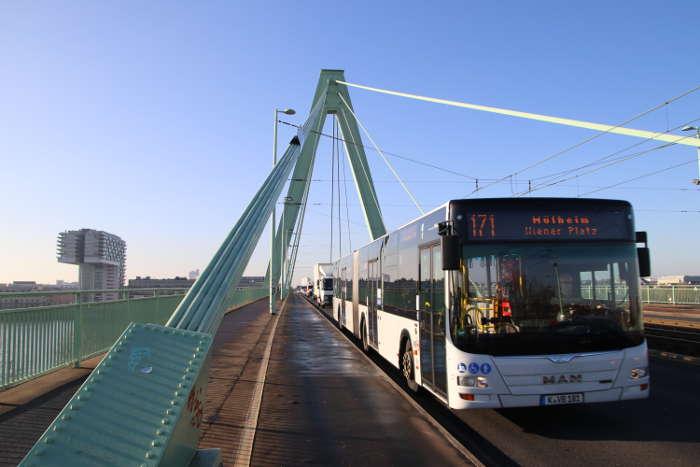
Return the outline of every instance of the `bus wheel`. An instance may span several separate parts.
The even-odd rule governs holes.
[[[418,385],[415,381],[415,376],[413,354],[411,343],[409,339],[406,338],[401,358],[401,372],[409,389],[415,393],[418,389]]]
[[[369,352],[369,347],[367,335],[366,323],[363,318],[363,320],[361,326],[361,335],[362,347],[365,352]]]

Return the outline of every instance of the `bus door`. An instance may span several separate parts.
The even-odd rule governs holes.
[[[378,262],[376,259],[368,262],[368,280],[367,284],[368,290],[368,327],[369,341],[372,346],[377,347],[377,295],[379,284],[379,273]]]
[[[347,298],[347,268],[343,267],[341,270],[340,279],[340,283],[338,289],[340,291],[339,296],[340,307],[339,310],[338,320],[344,327],[346,324],[345,319],[346,307],[345,302]]]
[[[419,295],[420,359],[422,380],[439,393],[446,394],[446,354],[444,284],[444,273],[442,269],[441,248],[440,244],[433,244],[420,249],[419,282]]]

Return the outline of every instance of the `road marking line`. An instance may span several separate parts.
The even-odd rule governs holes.
[[[649,355],[653,357],[660,358],[668,360],[678,361],[694,365],[700,365],[700,358],[686,355],[663,351],[652,349],[648,349]]]
[[[397,392],[422,416],[426,419],[430,425],[434,428],[461,454],[476,467],[486,467],[483,463],[432,416],[399,385],[390,377],[365,353],[359,348],[355,344],[341,329],[335,326],[330,326],[351,344],[351,347],[369,362],[371,366],[377,370],[381,378],[390,384],[393,389]],[[315,306],[307,300],[307,301],[315,311],[328,320],[328,317]]]
[[[285,300],[281,307],[280,313],[276,314],[273,320],[272,328],[266,342],[266,346],[263,357],[255,382],[255,386],[252,399],[241,434],[235,460],[234,465],[238,467],[249,467],[251,461],[261,404],[270,356],[277,325],[282,314],[286,310],[287,301]]]

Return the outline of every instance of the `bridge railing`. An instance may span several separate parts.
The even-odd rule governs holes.
[[[643,303],[669,304],[676,305],[700,305],[700,285],[646,285],[641,287],[641,298]]]
[[[15,298],[39,297],[43,295],[73,295],[72,303],[0,310],[0,390],[71,364],[78,366],[81,361],[108,350],[130,322],[154,323],[159,324],[165,323],[181,300],[187,289],[125,289],[118,290],[0,293],[0,300],[6,303]],[[268,287],[243,287],[233,291],[227,303],[232,307],[241,306],[266,296]],[[85,301],[86,297],[96,297],[121,297],[115,300],[97,301]],[[24,300],[16,303],[32,304],[37,302]]]
[[[640,296],[642,303],[657,304],[686,305],[700,305],[700,285],[642,285],[640,289]],[[597,297],[603,299],[609,299],[611,295],[611,290],[609,285],[599,285],[594,288],[587,286],[582,286],[582,297],[590,299]],[[618,285],[614,290],[619,300],[627,296],[627,287]]]

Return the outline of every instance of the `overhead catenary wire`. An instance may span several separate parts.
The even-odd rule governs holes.
[[[659,150],[665,149],[673,145],[670,143],[667,143],[642,151],[632,154],[620,159],[614,160],[596,168],[548,183],[543,183],[533,187],[531,186],[527,188],[529,189],[518,194],[518,196],[522,196],[543,189],[574,179],[578,179],[579,177],[591,174],[612,166],[626,161],[632,159],[646,155]]]
[[[352,115],[358,124],[375,148],[377,152],[395,177],[400,183],[402,187],[421,214],[425,214],[425,212],[416,199],[410,190],[403,181],[392,165],[388,160],[374,140],[371,135],[352,109],[340,93],[337,94],[347,109]]]
[[[403,155],[381,149],[384,155],[404,160],[416,164],[432,168],[443,172],[473,180],[481,180],[481,178],[479,177],[467,174],[450,169],[431,163],[423,161]],[[360,147],[374,151],[377,151],[374,147],[365,145],[361,143],[357,143],[343,138],[339,138],[339,141],[341,141],[347,145],[351,145]],[[300,128],[300,125],[282,120],[278,120],[279,123],[297,128]],[[328,138],[332,138],[332,135],[322,132],[314,132],[317,134]]]
[[[603,157],[596,159],[585,164],[584,165],[540,176],[530,178],[530,180],[535,181],[544,179],[557,178],[582,169],[593,166],[599,163],[603,163],[608,160],[628,150],[644,144],[651,140],[647,138],[643,140],[615,151]],[[688,121],[659,133],[669,133],[694,123],[700,121],[700,117]]]
[[[327,212],[319,209],[315,206],[322,206],[327,204],[321,203],[309,203],[314,207],[312,208],[307,205],[306,210],[314,214],[329,218],[330,214]],[[366,227],[365,223],[360,222],[350,219],[347,220],[354,225],[360,227]],[[359,230],[355,230],[356,233],[359,233]]]
[[[700,210],[694,209],[652,209],[644,208],[642,209],[635,209],[635,211],[659,212],[680,213],[700,213]]]
[[[677,164],[672,165],[661,169],[646,173],[642,175],[630,178],[617,183],[586,192],[579,196],[583,196],[595,193],[612,188],[614,188],[620,185],[634,181],[651,176],[674,169],[683,166],[696,162],[696,158]]]
[[[552,174],[549,177],[545,176],[531,179],[531,180],[551,178],[550,179],[529,187],[527,191],[518,193],[518,197],[541,189],[550,187],[582,176],[591,174],[608,167],[649,154],[658,150],[665,149],[676,144],[672,142],[662,144],[645,150],[630,154],[626,154],[616,158],[613,157],[623,152],[646,142],[650,141],[650,138],[645,140],[631,145],[578,167],[569,169]],[[700,120],[700,118],[696,118],[677,126],[673,129],[681,128],[696,121]],[[586,168],[597,166],[597,167],[582,173],[576,173]],[[569,173],[574,175],[566,177]]]

